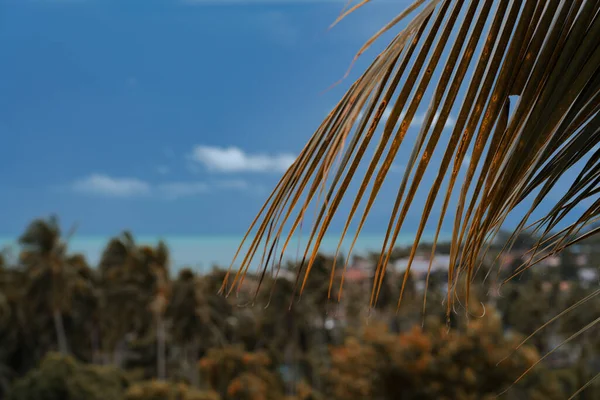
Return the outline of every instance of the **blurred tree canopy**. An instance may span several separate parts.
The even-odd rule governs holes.
[[[411,331],[397,335],[390,334],[383,325],[367,326],[361,338],[349,337],[344,345],[332,349],[332,366],[327,373],[328,380],[327,393],[331,398],[348,399],[380,398],[391,399],[492,399],[514,382],[524,370],[531,366],[539,357],[537,352],[529,347],[522,348],[501,363],[517,342],[503,339],[500,317],[489,309],[486,317],[472,322],[467,332],[449,331],[441,323],[429,321],[427,332],[415,326]],[[510,393],[513,398],[544,399],[560,399],[561,388],[551,382],[541,385],[532,383],[540,377],[536,374],[527,378],[524,383],[512,388]]]
[[[333,258],[319,253],[307,283],[311,290],[291,303],[295,281],[289,273],[298,267],[291,262],[278,272],[246,276],[247,288],[228,298],[218,294],[226,272],[218,267],[202,275],[183,267],[172,279],[168,247],[163,243],[139,244],[128,231],[108,241],[98,266],[90,266],[83,255],[70,252],[56,218],[34,221],[21,237],[19,257],[0,257],[0,397],[15,400],[39,399],[192,400],[304,400],[376,398],[385,399],[488,399],[508,388],[531,364],[597,317],[598,299],[593,288],[586,287],[574,276],[561,274],[560,269],[532,274],[528,280],[513,280],[502,288],[500,297],[492,298],[480,285],[474,284],[468,306],[471,317],[466,319],[464,307],[456,311],[447,327],[444,304],[447,286],[444,276],[430,276],[427,306],[423,315],[424,276],[412,273],[407,277],[401,310],[395,309],[405,271],[391,271],[385,276],[376,309],[367,309],[373,275],[372,263],[358,274],[359,280],[346,287],[338,304],[335,285],[329,296],[329,276]],[[502,397],[509,399],[564,399],[597,374],[600,345],[595,325],[576,342],[561,346]],[[519,341],[562,310],[576,303],[584,295],[592,296],[587,307],[577,308],[530,339],[528,343],[498,365],[498,361],[509,355]],[[581,399],[595,399],[600,385],[593,384],[580,395]],[[262,278],[263,291],[255,291]],[[466,298],[460,297],[459,304],[466,305]]]

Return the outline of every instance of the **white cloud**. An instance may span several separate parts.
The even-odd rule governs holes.
[[[445,123],[444,127],[447,128],[453,128],[456,122],[455,118],[450,115],[449,115]]]
[[[156,184],[151,184],[136,178],[117,178],[102,174],[93,174],[76,181],[70,185],[70,189],[76,193],[103,197],[124,198],[129,198],[147,196],[171,200],[211,193],[226,190],[248,191],[258,189],[257,185],[251,185],[247,182],[242,180],[223,180],[210,183],[197,181],[173,181]]]
[[[416,114],[413,118],[411,122],[410,127],[421,127],[425,120],[425,114]],[[445,123],[444,128],[452,128],[456,121],[450,114]],[[382,115],[382,120],[385,121],[390,117],[392,107],[386,107]],[[436,113],[433,119],[433,123],[437,122],[439,118],[439,113]],[[364,114],[364,110],[361,110],[358,115],[358,119],[362,118]],[[402,111],[400,115],[400,119],[404,118],[406,112]]]
[[[195,162],[203,165],[208,169],[213,171],[226,173],[243,172],[282,172],[288,169],[295,160],[295,156],[288,153],[283,153],[274,155],[260,154],[249,154],[236,147],[231,147],[225,148],[209,146],[197,146],[192,150],[191,159]]]
[[[425,121],[426,114],[416,114],[411,122],[411,127],[418,127],[422,126]],[[450,128],[454,126],[455,122],[454,118],[452,116],[448,116],[444,125],[445,128]],[[434,124],[438,122],[439,116],[439,112],[434,115],[434,117],[432,123]]]
[[[115,178],[102,174],[93,174],[85,178],[74,182],[72,186],[73,190],[80,193],[110,197],[130,197],[146,195],[150,193],[151,189],[149,184],[141,180],[134,178]]]
[[[387,120],[390,117],[391,113],[391,107],[386,107],[382,115],[383,120]]]
[[[167,166],[162,165],[157,167],[157,172],[161,175],[166,175],[170,172],[170,168]]]
[[[172,200],[184,197],[194,196],[200,194],[206,193],[210,191],[210,187],[206,183],[200,182],[171,182],[158,185],[156,189],[160,195]]]

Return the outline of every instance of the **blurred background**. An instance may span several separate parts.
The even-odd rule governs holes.
[[[523,233],[510,251],[496,258],[510,235],[501,234],[481,265],[490,280],[474,286],[471,299],[459,298],[462,309],[447,315],[450,224],[442,234],[430,264],[432,229],[427,230],[410,272],[406,274],[410,247],[421,213],[412,210],[396,245],[374,309],[368,309],[374,275],[396,187],[385,187],[352,254],[343,243],[333,288],[328,285],[339,235],[330,233],[323,242],[303,297],[292,301],[299,259],[291,254],[276,273],[260,275],[260,265],[253,265],[240,291],[226,298],[217,293],[243,234],[268,195],[330,110],[396,31],[386,34],[352,65],[355,54],[365,41],[408,5],[409,1],[376,1],[329,29],[347,1],[275,0],[0,0],[0,248],[0,397],[16,400],[40,399],[189,400],[212,399],[492,399],[505,390],[501,399],[565,399],[600,371],[600,339],[598,323],[580,334],[580,329],[596,319],[600,304],[598,296],[550,325],[518,347],[522,340],[563,310],[599,289],[600,239],[592,237],[558,255],[551,256],[498,291],[497,265],[506,279],[524,263],[537,238]],[[399,182],[410,150],[402,148],[389,175]],[[593,383],[578,399],[600,399],[599,383]],[[406,135],[416,137],[426,109],[419,111]],[[339,281],[346,261],[344,292],[338,303]],[[344,222],[335,220],[330,231],[339,233]],[[451,113],[444,126],[452,128],[457,114]],[[575,333],[578,339],[552,350]],[[402,308],[396,309],[403,286]]]

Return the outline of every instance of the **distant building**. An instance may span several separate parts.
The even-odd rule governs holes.
[[[587,268],[580,268],[578,271],[578,275],[580,280],[584,286],[588,286],[594,283],[596,283],[597,284],[600,280],[600,276],[599,272],[597,268],[593,268],[589,267]]]
[[[277,270],[273,275],[273,277],[277,277],[277,279],[284,279],[290,281],[295,281],[297,276],[297,272],[295,271],[290,270],[282,268],[277,272]]]
[[[426,275],[428,271],[430,263],[430,258],[423,256],[415,256],[410,265],[410,271],[416,277],[422,277]],[[446,271],[449,269],[450,261],[450,255],[435,255],[431,264],[431,272],[442,270]],[[409,257],[399,259],[394,263],[393,267],[396,272],[401,273],[405,271],[409,265]]]
[[[545,265],[551,267],[556,267],[560,266],[561,262],[561,260],[559,256],[557,255],[553,255],[546,258],[542,261],[540,263],[541,265]]]
[[[355,282],[357,283],[366,281],[371,279],[372,273],[373,272],[369,271],[353,266],[347,269],[344,277],[345,281],[350,282]]]
[[[561,291],[566,291],[570,289],[571,287],[571,282],[565,281],[561,281],[559,285],[560,292]]]
[[[375,263],[372,261],[363,257],[359,257],[357,256],[352,259],[351,266],[352,270],[353,269],[372,272],[373,271],[375,267]]]

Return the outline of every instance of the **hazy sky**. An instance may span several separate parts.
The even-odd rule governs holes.
[[[324,91],[343,76],[358,48],[409,2],[376,0],[331,30],[326,30],[345,4],[345,0],[113,0],[0,0],[0,138],[0,236],[19,233],[32,218],[57,213],[66,226],[78,221],[80,234],[114,234],[127,227],[138,234],[242,234],[274,184],[340,97],[386,41],[386,37],[359,61],[348,79],[330,91]],[[398,184],[382,192],[382,206],[375,208],[370,232],[383,230]],[[406,148],[399,159],[398,169],[411,148]],[[417,221],[418,210],[409,216],[409,224]]]

